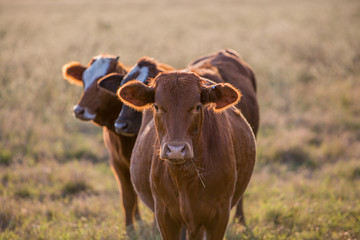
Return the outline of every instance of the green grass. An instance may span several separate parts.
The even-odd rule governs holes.
[[[102,53],[119,54],[121,61],[130,66],[142,56],[147,55],[181,69],[197,57],[225,48],[234,48],[253,68],[257,78],[261,117],[260,131],[258,135],[256,168],[244,200],[247,228],[230,221],[225,239],[360,239],[360,62],[360,3],[354,0],[274,1],[257,0],[253,1],[164,1],[100,1],[0,0],[0,239],[161,239],[153,224],[153,215],[145,206],[140,205],[144,223],[136,223],[136,230],[129,238],[125,233],[123,212],[117,184],[108,164],[108,156],[102,138],[102,130],[88,122],[81,122],[72,117],[72,107],[80,97],[82,89],[68,84],[61,76],[61,65],[73,60],[86,64],[92,56]]]

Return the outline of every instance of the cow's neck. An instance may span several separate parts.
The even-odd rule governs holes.
[[[127,162],[129,165],[132,150],[132,146],[134,146],[136,139],[137,136],[133,136],[129,137],[117,134],[115,131],[111,131],[108,127],[104,127],[104,134],[104,139],[107,138],[110,143],[107,144],[108,148],[111,148],[111,154],[116,155],[118,160],[119,159],[124,158]]]
[[[115,133],[115,129],[114,124],[117,117],[121,110],[122,104],[121,102],[116,99],[115,101],[111,102],[110,103],[108,108],[103,110],[104,111],[99,112],[94,120],[94,123],[101,126],[105,127],[111,131]]]

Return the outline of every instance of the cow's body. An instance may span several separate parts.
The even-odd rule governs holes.
[[[115,134],[114,123],[123,105],[112,91],[104,90],[105,85],[107,89],[111,89],[115,92],[127,71],[125,67],[117,62],[118,58],[113,56],[102,56],[94,57],[86,67],[74,61],[63,66],[63,76],[70,82],[84,86],[84,92],[79,102],[74,108],[74,113],[77,118],[88,121],[90,120],[94,123],[103,127],[103,135],[105,144],[110,156],[110,162],[112,170],[121,190],[123,205],[125,212],[125,222],[126,226],[131,226],[134,222],[134,217],[140,219],[137,196],[131,183],[129,170],[131,153],[136,139],[136,135],[132,136],[126,136]],[[107,79],[102,79],[105,75]]]
[[[236,106],[242,113],[251,126],[256,137],[259,125],[259,109],[256,94],[256,80],[253,71],[249,65],[241,59],[238,53],[233,50],[227,49],[200,58],[191,63],[188,67],[191,71],[196,73],[200,76],[207,78],[217,83],[229,83],[241,91],[242,96],[240,102]]]
[[[208,239],[223,239],[230,213],[230,209],[241,199],[252,174],[255,160],[255,140],[251,128],[238,109],[229,106],[237,103],[239,95],[236,89],[227,84],[221,84],[209,86],[195,74],[186,72],[171,72],[157,76],[151,88],[135,82],[126,83],[120,90],[119,94],[123,101],[133,107],[146,107],[153,105],[152,109],[143,111],[143,120],[131,159],[130,171],[133,184],[141,199],[154,211],[163,239],[179,239],[181,226],[186,226],[188,239],[201,239],[204,235]],[[214,103],[217,110],[222,112],[215,112],[213,108]]]
[[[233,50],[227,49],[200,58],[191,63],[188,67],[191,71],[196,73],[200,76],[207,78],[217,83],[226,82],[231,84],[241,91],[242,97],[240,102],[236,106],[242,113],[251,126],[255,136],[256,137],[259,125],[259,108],[256,93],[256,80],[253,71],[249,65],[241,59],[238,53]],[[240,223],[245,224],[245,219],[243,209],[243,199],[241,199],[238,204],[235,215],[235,217]]]
[[[256,137],[259,123],[259,110],[256,95],[256,84],[255,77],[252,70],[248,64],[241,60],[238,54],[232,50],[222,50],[217,52],[200,58],[191,63],[185,71],[189,71],[197,73],[200,76],[208,79],[216,83],[230,83],[242,92],[242,96],[241,101],[235,105],[240,110],[251,126]],[[133,129],[133,133],[139,131],[141,120],[141,115],[128,107],[124,107],[121,112],[119,117],[116,121],[119,126],[127,126],[127,129],[123,129],[117,128],[118,131],[126,130],[125,134],[129,132],[129,129]],[[142,72],[146,72],[149,77],[155,77],[160,71],[159,67],[152,59],[142,59],[134,68],[138,73],[134,79],[130,73],[126,82],[124,77],[122,85],[126,83],[129,80],[136,79],[146,84],[149,82],[143,80],[144,74],[140,74]],[[235,217],[239,222],[244,224],[244,217],[242,199],[241,199],[238,204]],[[151,198],[142,200],[148,201],[147,205],[152,206],[153,204]],[[145,176],[141,181],[148,182]],[[130,118],[132,124],[128,124]],[[147,195],[151,195],[150,190]],[[142,78],[137,77],[141,75]],[[141,172],[137,174],[142,174]]]

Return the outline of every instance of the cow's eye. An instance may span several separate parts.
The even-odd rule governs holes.
[[[197,113],[201,110],[202,106],[203,105],[199,104],[195,107],[192,107],[192,108],[188,110],[188,112],[195,113]]]
[[[197,107],[195,108],[196,112],[199,112],[200,111],[202,107],[200,103],[199,105],[195,106]]]
[[[159,107],[156,105],[154,105],[154,109],[157,111],[159,111]]]

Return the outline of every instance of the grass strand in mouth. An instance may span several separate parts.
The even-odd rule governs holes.
[[[205,184],[202,177],[201,176],[199,170],[197,169],[195,164],[193,160],[191,160],[192,162],[192,164],[195,170],[196,171],[200,181],[203,187],[206,188]]]

